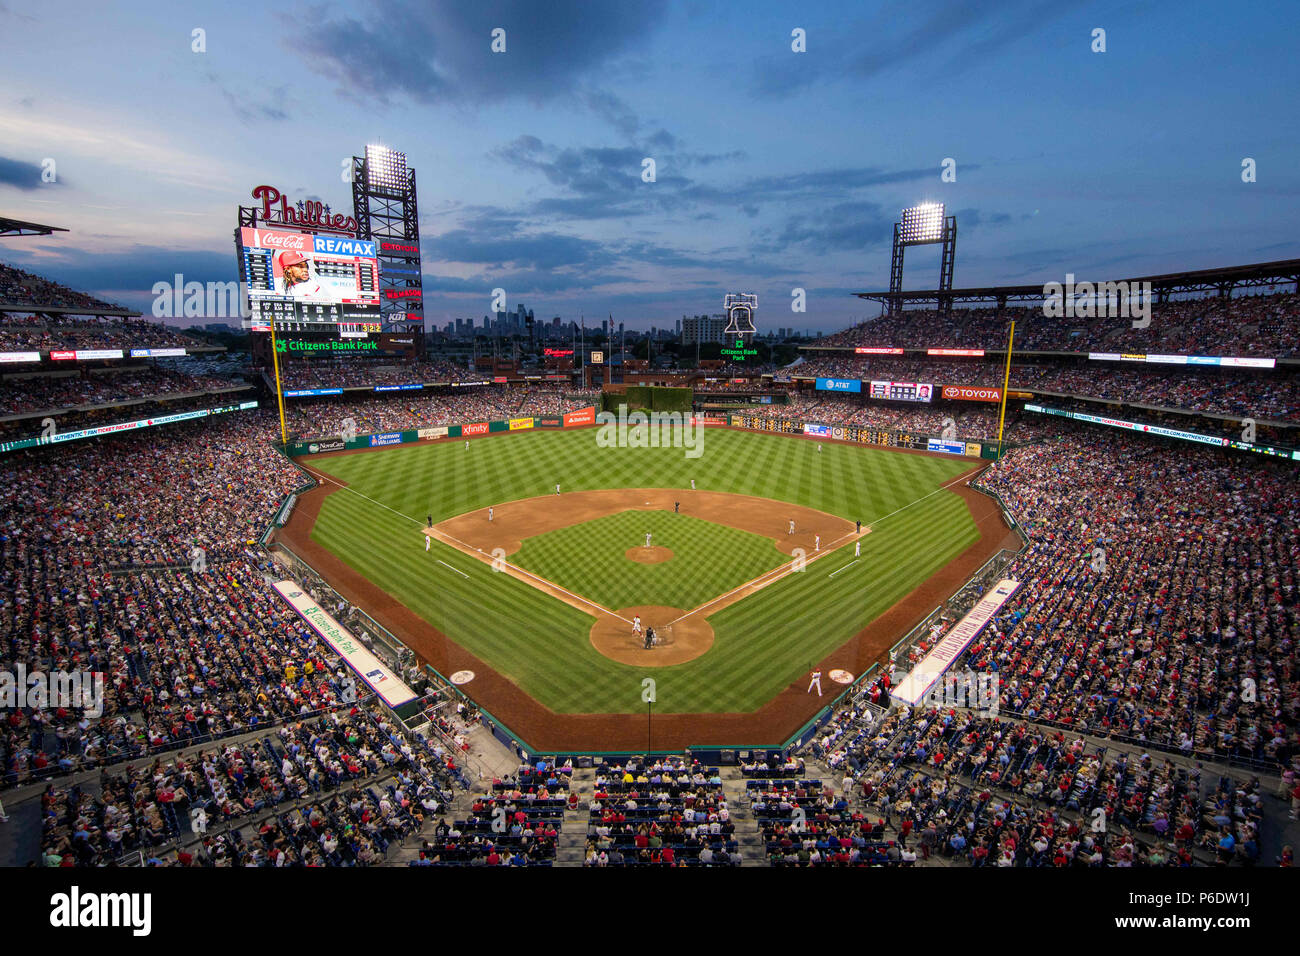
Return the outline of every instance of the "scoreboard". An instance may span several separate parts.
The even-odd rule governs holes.
[[[377,332],[381,318],[379,270],[374,241],[341,236],[242,226],[237,233],[240,275],[248,294],[249,328],[268,331],[271,323],[294,331],[308,325],[347,325],[353,334],[374,327]]]
[[[885,381],[870,381],[870,397],[876,399],[882,399],[911,402],[922,402],[927,403],[932,401],[934,385],[930,383],[900,382]]]

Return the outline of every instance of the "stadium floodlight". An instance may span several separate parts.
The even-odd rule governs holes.
[[[943,203],[926,203],[902,210],[901,218],[900,241],[905,244],[929,243],[942,241],[944,237],[945,208]]]
[[[381,145],[370,144],[366,146],[365,164],[368,187],[372,190],[391,192],[401,192],[405,190],[409,179],[405,154]]]

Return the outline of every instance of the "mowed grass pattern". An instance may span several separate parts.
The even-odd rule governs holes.
[[[781,436],[725,430],[705,431],[703,456],[686,460],[682,449],[598,448],[594,429],[572,431],[518,433],[473,440],[409,446],[321,460],[312,465],[350,485],[326,499],[312,538],[554,711],[579,713],[640,712],[640,678],[656,677],[660,712],[750,712],[794,681],[806,680],[807,666],[826,655],[979,538],[962,499],[939,487],[969,467],[970,460],[925,457],[875,448],[825,443],[820,454],[815,443]],[[437,521],[491,504],[553,493],[557,480],[565,490],[629,487],[687,488],[693,477],[701,489],[754,495],[808,506],[874,526],[855,565],[852,543],[708,619],[717,634],[713,650],[697,660],[673,667],[646,669],[615,663],[594,650],[588,638],[593,618],[437,541],[426,554],[422,530],[426,514]],[[629,603],[662,603],[648,594]]]
[[[788,561],[769,538],[673,512],[629,510],[527,539],[511,562],[611,610],[642,604],[657,604],[689,610]],[[640,564],[624,556],[629,547],[643,547],[647,531],[652,534],[652,545],[672,549],[674,557],[657,564]]]

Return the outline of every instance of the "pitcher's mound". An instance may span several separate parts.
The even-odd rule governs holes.
[[[633,606],[616,611],[627,621],[611,615],[602,615],[590,631],[591,644],[604,656],[621,663],[644,667],[667,666],[687,662],[707,653],[714,641],[714,631],[701,614],[697,614],[683,620],[675,620],[687,612],[680,609],[663,606]],[[644,633],[647,626],[655,628],[657,643],[651,650],[644,647]],[[639,614],[643,633],[635,635],[629,622]]]
[[[660,546],[652,546],[650,547],[634,547],[625,551],[625,557],[637,563],[651,564],[665,562],[675,556],[671,549]]]

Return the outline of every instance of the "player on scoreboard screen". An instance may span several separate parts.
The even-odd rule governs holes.
[[[300,252],[295,250],[284,250],[279,257],[281,291],[292,296],[296,299],[318,299],[325,296],[325,290],[311,274],[310,260]]]

